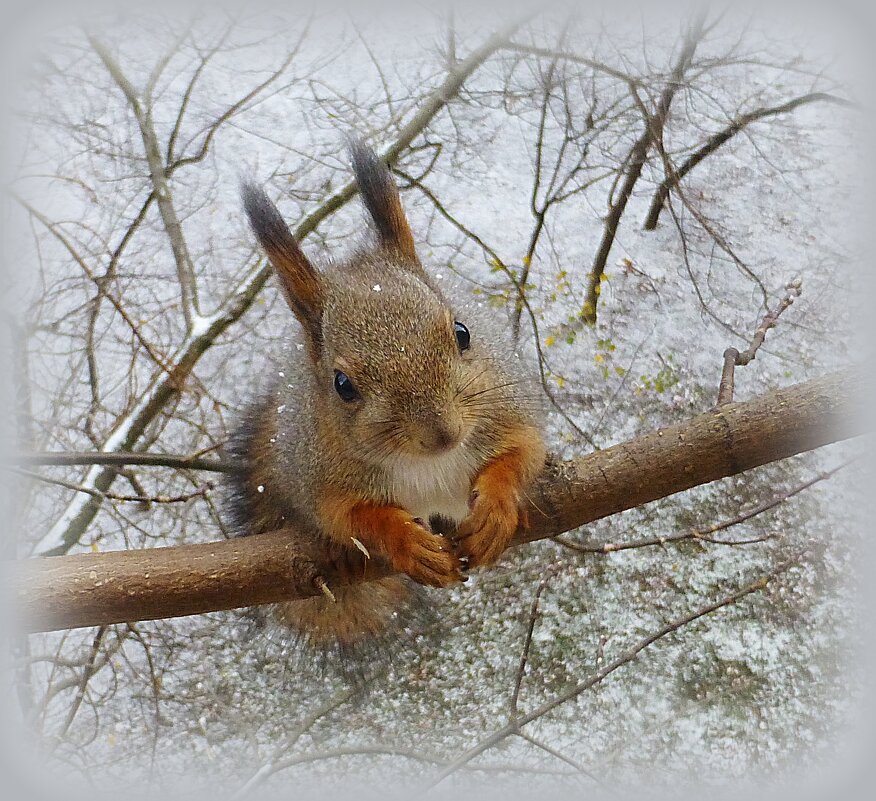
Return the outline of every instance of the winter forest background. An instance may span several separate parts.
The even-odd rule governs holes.
[[[4,363],[13,411],[6,430],[15,452],[119,450],[214,455],[264,377],[291,318],[246,227],[237,195],[240,176],[263,181],[313,258],[342,254],[367,236],[363,211],[350,192],[345,137],[355,131],[390,159],[424,260],[433,269],[454,270],[483,302],[502,307],[538,361],[550,404],[551,447],[562,455],[583,453],[692,416],[714,405],[724,348],[746,348],[762,316],[799,292],[752,363],[736,372],[739,399],[816,376],[859,359],[864,292],[858,274],[863,147],[849,21],[836,16],[712,9],[671,13],[662,8],[576,11],[556,5],[535,16],[436,10],[111,14],[80,24],[43,21],[11,95],[17,124],[7,157],[13,174],[5,204]],[[807,557],[762,592],[663,638],[632,662],[445,776],[441,785],[554,786],[594,792],[646,778],[655,790],[694,780],[720,786],[746,781],[757,787],[826,770],[840,755],[864,689],[855,653],[861,526],[855,515],[862,471],[846,465],[862,448],[855,442],[829,447],[665,499],[505,555],[500,564],[457,590],[432,593],[438,619],[432,632],[413,637],[390,668],[376,666],[365,696],[299,662],[280,631],[255,629],[244,611],[17,638],[10,649],[9,718],[51,771],[96,788],[215,788],[241,796],[254,789],[427,784],[516,713],[555,698],[664,623],[758,577],[810,542]],[[223,538],[221,476],[184,468],[38,467],[6,468],[5,487],[15,509],[7,557],[149,547]]]

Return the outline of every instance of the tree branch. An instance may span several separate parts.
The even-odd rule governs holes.
[[[803,105],[814,102],[827,102],[849,107],[855,105],[846,99],[823,92],[816,92],[803,95],[779,105],[761,108],[741,115],[732,121],[724,128],[714,134],[685,160],[681,166],[666,176],[656,190],[645,221],[643,225],[644,230],[655,230],[661,213],[670,192],[685,176],[708,156],[715,152],[738,133],[756,121],[770,117],[788,113]]]
[[[690,67],[697,48],[704,34],[705,12],[700,12],[686,34],[672,70],[653,113],[640,102],[636,85],[629,83],[629,91],[640,106],[644,121],[644,129],[629,151],[624,179],[617,197],[610,205],[603,228],[603,235],[588,276],[585,297],[580,316],[585,323],[592,325],[596,322],[598,301],[606,266],[624,211],[643,170],[653,145],[662,141],[664,129],[674,97],[683,84],[686,73]]]
[[[591,689],[617,670],[634,661],[640,653],[656,642],[698,620],[723,608],[734,605],[748,596],[766,589],[768,585],[799,563],[799,556],[781,563],[769,573],[719,600],[701,607],[688,614],[671,621],[658,630],[644,637],[590,677],[523,716],[513,718],[505,725],[462,754],[429,782],[428,787],[433,787],[483,753],[509,737],[520,732],[521,727],[542,717],[563,704]]]
[[[603,73],[627,85],[639,86],[643,83],[642,79],[630,73],[625,72],[598,60],[575,53],[558,49],[545,48],[518,42],[509,42],[504,49],[529,55],[533,55],[554,60],[558,59],[580,64],[589,67],[595,71]]]
[[[167,171],[154,125],[149,98],[142,99],[103,43],[90,36],[89,42],[124,95],[132,110],[140,130],[154,194],[175,262],[181,294],[182,308],[188,329],[191,331],[200,314],[197,283],[194,266],[170,190]]]
[[[548,538],[596,520],[672,494],[867,431],[861,413],[864,379],[850,371],[844,371],[779,390],[744,403],[732,403],[709,411],[690,420],[571,461],[550,460],[529,495],[529,528],[518,532],[515,544]],[[282,601],[318,594],[317,579],[323,575],[331,583],[374,578],[389,572],[373,560],[353,578],[324,563],[324,555],[289,529],[219,542],[133,551],[82,554],[27,560],[14,566],[11,583],[23,624],[31,630],[50,630],[180,616]]]
[[[229,461],[212,458],[204,458],[194,455],[129,452],[115,452],[111,453],[96,451],[94,452],[39,452],[14,454],[8,460],[11,464],[23,466],[71,466],[75,465],[152,466],[229,473],[234,472],[235,466]]]
[[[735,375],[735,367],[748,365],[755,358],[758,351],[765,341],[766,335],[777,323],[779,318],[794,302],[800,295],[802,285],[800,279],[794,279],[786,285],[786,293],[782,300],[774,311],[768,311],[757,328],[749,346],[746,350],[740,353],[735,347],[729,347],[724,351],[722,373],[718,392],[717,405],[723,405],[733,400]]]

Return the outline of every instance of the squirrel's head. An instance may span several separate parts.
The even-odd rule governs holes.
[[[451,450],[461,443],[477,422],[505,403],[510,384],[500,380],[474,330],[470,335],[466,321],[458,318],[422,268],[397,190],[387,168],[363,145],[353,145],[353,167],[362,198],[375,226],[379,246],[325,272],[318,271],[307,259],[265,192],[251,185],[244,186],[244,204],[252,226],[279,277],[286,299],[303,329],[308,355],[319,392],[313,402],[323,404],[320,417],[336,423],[367,460],[381,462],[437,455]]]

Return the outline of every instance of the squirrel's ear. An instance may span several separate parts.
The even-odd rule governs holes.
[[[374,223],[378,235],[380,246],[398,256],[418,274],[423,272],[416,251],[413,237],[401,204],[398,190],[387,167],[372,150],[360,141],[353,140],[351,144],[352,164],[357,183],[364,203]]]
[[[314,353],[318,353],[321,339],[321,321],[323,306],[323,290],[319,274],[304,254],[275,206],[262,189],[251,183],[244,182],[241,189],[244,207],[252,228],[280,280],[287,302],[304,329]]]

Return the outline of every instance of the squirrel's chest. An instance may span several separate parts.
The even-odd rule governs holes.
[[[390,472],[390,492],[393,502],[405,509],[414,516],[427,520],[435,514],[459,522],[467,516],[473,469],[464,451],[459,450],[427,459],[410,460],[394,465]]]

